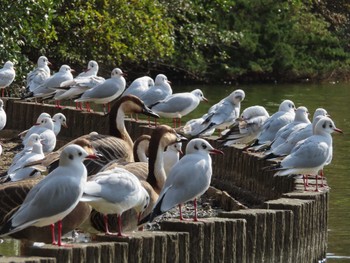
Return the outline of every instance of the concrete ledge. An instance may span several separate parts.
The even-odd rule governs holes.
[[[27,248],[25,252],[26,256],[39,256],[32,258],[17,258],[13,261],[8,258],[0,258],[10,262],[175,262],[284,262],[315,262],[326,257],[329,194],[327,190],[320,192],[304,192],[299,182],[287,177],[274,177],[272,173],[261,169],[269,164],[266,161],[259,159],[259,155],[247,153],[238,148],[230,147],[224,149],[225,159],[214,155],[212,185],[220,190],[220,201],[227,210],[239,209],[241,210],[221,212],[218,218],[209,218],[199,222],[172,220],[161,222],[161,232],[132,232],[128,238],[120,238],[98,235],[96,242],[85,244],[74,244],[72,248],[59,248],[48,245],[41,248]],[[71,108],[60,110],[53,106],[30,103],[14,100],[5,100],[5,109],[9,117],[6,129],[21,130],[29,128],[41,112],[47,112],[52,115],[60,111],[66,115],[69,129],[62,129],[59,138],[63,142],[93,131],[106,134],[109,130],[108,118],[99,113],[84,113]],[[153,131],[143,122],[126,121],[126,126],[133,140],[142,134],[149,134]],[[219,145],[213,138],[207,139],[215,148]],[[257,209],[240,209],[253,207]]]

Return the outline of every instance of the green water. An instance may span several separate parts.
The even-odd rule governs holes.
[[[280,102],[285,99],[290,99],[295,103],[296,107],[301,106],[306,106],[312,115],[316,108],[321,107],[325,108],[331,116],[337,127],[343,130],[344,135],[334,134],[334,154],[332,163],[325,168],[325,174],[328,180],[328,184],[331,188],[330,194],[329,217],[329,237],[327,262],[350,262],[350,211],[349,207],[350,195],[350,181],[349,175],[350,163],[349,159],[350,139],[350,84],[342,83],[338,84],[324,84],[320,85],[310,84],[284,85],[262,85],[211,87],[202,87],[204,94],[210,101],[210,105],[202,104],[191,114],[191,118],[199,116],[206,111],[209,106],[218,101],[235,89],[240,88],[244,90],[246,94],[246,98],[242,103],[242,110],[247,107],[255,105],[264,105],[270,114],[274,113],[277,109]],[[195,87],[178,88],[174,87],[175,92],[182,90],[193,90]]]
[[[348,181],[350,164],[348,158],[350,142],[349,134],[350,128],[350,119],[348,116],[349,112],[350,84],[329,84],[317,85],[309,84],[287,85],[258,85],[236,86],[232,85],[218,86],[173,86],[174,92],[190,91],[196,88],[201,88],[205,96],[209,99],[209,103],[201,103],[199,107],[189,115],[184,118],[183,122],[189,119],[198,117],[205,113],[209,107],[236,89],[241,88],[246,92],[246,97],[242,104],[242,110],[247,107],[255,105],[261,105],[266,107],[270,114],[274,113],[277,109],[281,101],[285,99],[291,99],[298,106],[306,106],[312,114],[316,108],[321,107],[325,108],[335,122],[336,126],[344,131],[344,135],[334,134],[334,155],[332,163],[325,169],[325,173],[328,183],[331,188],[329,211],[329,230],[328,257],[327,262],[349,262],[350,250],[350,209],[348,209],[350,198],[350,181]],[[1,244],[1,254],[11,255],[18,250],[18,244],[6,239],[5,243]],[[160,121],[164,123],[165,119]]]

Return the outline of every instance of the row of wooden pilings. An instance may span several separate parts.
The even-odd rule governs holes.
[[[229,202],[222,202],[225,212],[221,212],[216,218],[207,218],[201,222],[170,220],[161,223],[161,231],[147,231],[131,233],[129,237],[121,238],[99,235],[93,243],[74,244],[70,247],[59,248],[49,245],[42,247],[28,247],[23,252],[25,257],[0,258],[0,262],[240,262],[244,263],[259,262],[315,262],[326,257],[327,234],[328,191],[316,192],[304,192],[295,179],[284,177],[274,177],[272,173],[261,169],[267,165],[266,161],[260,159],[255,155],[244,152],[239,148],[229,147],[224,149],[224,157],[214,156],[212,185],[216,188],[222,190],[223,196],[233,197],[245,204],[249,204],[249,208],[233,210],[234,206]],[[23,130],[31,126],[41,112],[55,113],[60,111],[66,115],[69,128],[61,131],[59,139],[66,140],[94,131],[104,134],[108,133],[109,127],[108,118],[99,113],[87,113],[68,108],[60,110],[52,106],[13,100],[9,100],[4,102],[8,118],[6,129]],[[143,122],[126,121],[127,128],[133,140],[143,133],[150,134],[152,130]],[[215,146],[219,145],[214,139],[208,139]]]

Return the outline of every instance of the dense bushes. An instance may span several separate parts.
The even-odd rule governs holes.
[[[261,81],[281,80],[292,81],[303,79],[324,79],[341,73],[345,75],[349,70],[348,34],[349,30],[348,12],[350,8],[345,1],[338,1],[336,6],[329,1],[273,0],[218,0],[210,1],[188,0],[142,0],[136,1],[116,0],[112,1],[94,0],[3,0],[0,4],[2,15],[0,19],[0,57],[2,62],[10,59],[16,63],[17,83],[22,84],[26,74],[32,67],[39,55],[44,54],[54,63],[53,69],[58,69],[61,64],[66,63],[80,71],[91,58],[100,62],[102,74],[107,77],[112,68],[119,66],[129,73],[129,80],[141,75],[164,72],[173,78],[184,79],[188,81]]]

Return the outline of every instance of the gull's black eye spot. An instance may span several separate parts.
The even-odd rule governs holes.
[[[80,156],[82,156],[82,152],[79,151],[78,154]]]
[[[202,144],[202,148],[205,149],[207,148],[207,145],[206,144]]]
[[[71,160],[75,159],[74,158],[72,154],[69,154],[68,158]]]

